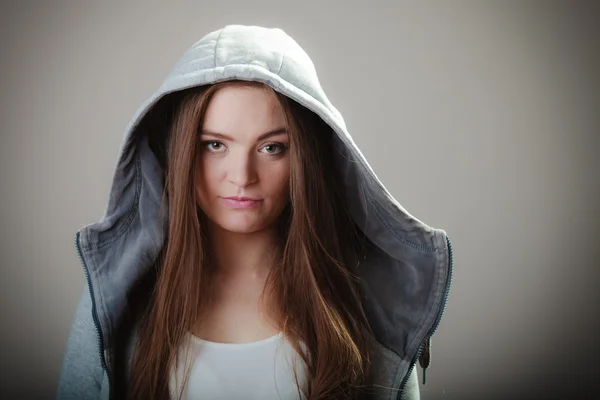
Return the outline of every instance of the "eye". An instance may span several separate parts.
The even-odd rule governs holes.
[[[279,154],[284,152],[287,148],[284,144],[280,143],[269,143],[262,148],[265,149],[267,154],[274,155]]]
[[[207,148],[210,152],[217,153],[219,153],[223,151],[224,147],[223,143],[219,141],[205,141],[207,142],[202,142],[202,144],[203,148]]]

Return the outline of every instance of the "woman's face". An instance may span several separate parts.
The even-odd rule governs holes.
[[[225,230],[238,233],[252,233],[270,227],[280,215],[289,200],[289,186],[288,182],[290,170],[288,134],[285,129],[285,116],[275,96],[267,91],[258,87],[236,86],[226,86],[215,92],[207,108],[202,126],[198,155],[196,161],[196,178],[195,191],[198,204],[211,221],[219,227]],[[239,198],[250,198],[254,201],[240,201]]]

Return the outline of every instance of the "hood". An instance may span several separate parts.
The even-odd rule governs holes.
[[[127,295],[133,284],[150,269],[164,243],[167,224],[159,215],[163,183],[163,169],[150,147],[147,133],[149,124],[153,130],[161,129],[161,104],[175,92],[195,86],[236,79],[263,82],[319,115],[334,130],[334,145],[337,149],[336,172],[345,185],[345,198],[353,219],[375,246],[370,251],[360,272],[364,285],[364,306],[378,343],[396,355],[399,365],[399,376],[405,377],[418,358],[428,358],[429,340],[440,320],[449,290],[452,262],[450,242],[445,231],[428,226],[406,211],[391,195],[378,178],[348,132],[342,116],[330,102],[321,87],[312,61],[299,45],[281,29],[271,29],[255,26],[230,25],[208,34],[188,49],[158,89],[139,108],[126,128],[111,186],[107,207],[101,220],[80,229],[76,237],[77,249],[83,263],[92,298],[94,319],[99,332],[101,353],[105,367],[110,364],[111,341],[117,324],[127,305]]]

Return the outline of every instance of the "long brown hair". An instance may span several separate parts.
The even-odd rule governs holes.
[[[333,161],[333,131],[320,117],[267,85],[257,82],[227,81],[211,85],[188,89],[178,94],[180,101],[175,102],[164,154],[165,178],[163,205],[168,206],[168,230],[158,265],[156,282],[141,318],[140,333],[131,368],[128,395],[135,399],[169,399],[169,377],[179,358],[179,350],[186,336],[201,319],[201,311],[210,301],[209,238],[206,233],[206,217],[196,204],[194,187],[195,177],[194,162],[198,148],[198,136],[206,109],[213,94],[225,85],[255,85],[272,92],[280,103],[285,115],[290,141],[290,202],[278,220],[281,242],[276,265],[268,275],[264,291],[280,309],[283,317],[281,331],[307,364],[309,386],[306,399],[356,398],[360,388],[366,384],[370,365],[367,335],[372,335],[361,301],[361,293],[356,267],[363,254],[366,238],[352,221],[346,209]],[[300,345],[301,341],[306,345],[307,353]]]

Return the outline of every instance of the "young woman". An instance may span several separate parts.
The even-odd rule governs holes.
[[[449,291],[452,263],[451,245],[445,231],[429,227],[402,208],[383,186],[349,135],[342,118],[321,90],[312,61],[294,40],[280,29],[233,25],[208,34],[189,49],[156,93],[139,109],[126,131],[104,218],[79,230],[75,244],[89,284],[80,301],[68,342],[57,398],[98,399],[419,399],[416,365],[428,366],[430,339],[439,323]]]

